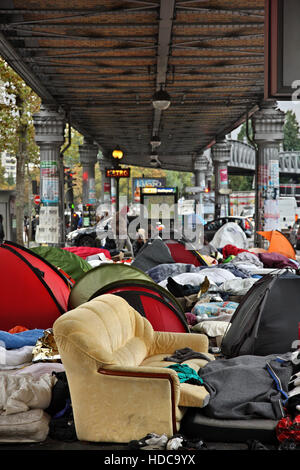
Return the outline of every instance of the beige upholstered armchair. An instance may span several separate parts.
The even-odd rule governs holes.
[[[187,406],[203,407],[210,397],[204,386],[180,382],[176,371],[167,367],[174,363],[163,360],[179,349],[188,347],[197,352],[208,353],[208,338],[203,334],[158,332],[154,331],[149,321],[138,313],[123,298],[110,294],[98,297],[66,313],[56,320],[53,327],[55,340],[65,369],[69,385],[77,435],[79,440],[98,442],[128,442],[135,439],[139,439],[150,433],[173,435],[179,430],[181,419]],[[204,359],[196,358],[184,362],[197,371],[208,362]]]

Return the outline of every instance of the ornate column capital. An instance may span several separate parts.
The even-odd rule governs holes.
[[[283,129],[285,117],[285,113],[277,108],[277,102],[272,100],[273,101],[265,101],[260,105],[260,110],[255,113],[252,118],[254,137],[255,142],[261,144],[265,143],[278,144],[283,140]]]
[[[96,145],[91,141],[89,141],[85,139],[83,144],[79,146],[80,161],[82,165],[96,164],[97,160],[98,152],[99,150],[97,145]]]
[[[195,159],[194,164],[194,171],[199,171],[203,172],[207,170],[209,165],[209,161],[207,157],[203,154],[199,154]]]
[[[222,163],[226,164],[230,161],[231,155],[231,143],[227,141],[228,140],[222,138],[215,143],[212,148],[212,159],[213,163]]]
[[[40,111],[33,116],[34,127],[35,129],[35,139],[36,143],[40,146],[44,144],[47,145],[61,146],[65,140],[64,135],[64,131],[66,122],[65,113],[58,111],[57,107],[50,105],[41,105]]]

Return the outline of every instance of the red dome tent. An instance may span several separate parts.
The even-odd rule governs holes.
[[[176,263],[181,263],[192,264],[196,266],[196,267],[201,266],[207,266],[208,264],[202,256],[195,250],[188,250],[185,246],[184,242],[177,240],[169,240],[165,242],[170,251],[172,257]]]
[[[70,285],[67,279],[59,270],[42,258],[33,252],[21,246],[11,242],[6,242],[0,245],[0,262],[1,266],[0,281],[1,303],[0,330],[7,331],[16,326],[21,325],[28,329],[44,329],[51,328],[55,320],[63,313],[67,311],[67,305],[70,292]]]
[[[181,307],[173,296],[168,291],[149,281],[143,280],[122,280],[110,284],[99,290],[93,294],[92,298],[105,294],[112,294],[117,295],[123,298],[138,312],[149,320],[152,326],[155,331],[184,332],[189,332],[188,324]]]

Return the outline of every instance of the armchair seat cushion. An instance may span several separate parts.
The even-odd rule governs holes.
[[[186,407],[197,407],[201,408],[207,405],[210,396],[208,392],[205,387],[201,385],[197,385],[186,383],[180,383],[180,393],[179,406]],[[165,368],[171,365],[177,363],[173,362],[164,360],[167,354],[158,354],[146,358],[140,365],[140,367],[156,367]],[[197,372],[198,370],[206,365],[208,361],[201,359],[197,358],[193,358],[181,363],[187,365],[192,368]],[[207,356],[213,360],[215,358],[207,353]]]

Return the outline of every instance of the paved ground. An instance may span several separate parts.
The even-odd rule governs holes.
[[[45,442],[30,444],[0,444],[0,452],[5,451],[46,451],[54,451],[58,450],[69,451],[76,451],[80,450],[87,451],[105,451],[105,453],[114,452],[120,452],[122,451],[131,452],[127,444],[103,443],[91,443],[78,441],[70,443],[55,441],[49,438]],[[248,445],[241,443],[206,443],[208,450],[215,451],[248,451]],[[277,450],[276,446],[268,444],[264,444],[267,450]],[[160,450],[157,452],[164,452],[164,450]],[[196,453],[203,452],[204,451],[199,451]]]

